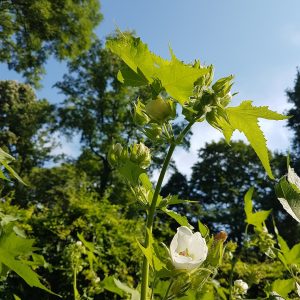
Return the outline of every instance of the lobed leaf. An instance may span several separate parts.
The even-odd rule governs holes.
[[[243,101],[239,106],[235,107],[230,107],[225,109],[227,115],[228,121],[223,118],[218,118],[217,122],[221,129],[222,128],[223,133],[226,140],[229,143],[230,140],[234,131],[238,130],[243,133],[244,133],[250,144],[258,156],[269,177],[272,179],[274,179],[270,165],[268,151],[265,138],[263,133],[258,123],[258,119],[261,118],[273,120],[283,120],[289,118],[289,117],[275,112],[270,110],[267,106],[263,106],[259,107],[252,106],[252,101]]]
[[[194,67],[185,64],[176,58],[172,50],[170,48],[171,59],[170,61],[162,58],[149,51],[148,47],[139,38],[135,38],[129,35],[123,35],[120,39],[107,41],[106,46],[115,54],[119,56],[134,73],[131,72],[126,68],[120,71],[118,78],[123,83],[135,86],[150,84],[156,80],[160,81],[162,86],[170,96],[177,100],[183,105],[189,98],[193,94],[194,84],[199,78],[208,72],[208,68]]]

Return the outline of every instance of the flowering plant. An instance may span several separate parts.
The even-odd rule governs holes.
[[[176,58],[171,49],[171,60],[167,61],[149,51],[146,45],[139,39],[120,32],[119,38],[109,40],[106,47],[122,59],[125,65],[118,73],[118,78],[124,85],[139,86],[146,86],[152,95],[152,99],[137,99],[133,109],[133,116],[134,120],[147,139],[148,143],[164,145],[169,147],[155,188],[146,173],[146,168],[151,162],[151,150],[144,144],[140,143],[129,147],[117,145],[113,145],[108,155],[108,159],[114,167],[118,169],[128,182],[137,200],[146,212],[146,226],[144,243],[139,245],[144,257],[142,272],[142,279],[139,298],[143,300],[152,298],[159,294],[164,299],[171,299],[185,295],[188,290],[201,290],[206,281],[214,277],[221,263],[224,252],[224,243],[227,237],[226,233],[220,233],[214,236],[210,236],[206,227],[200,222],[199,228],[200,232],[193,233],[187,218],[170,209],[169,205],[184,203],[188,200],[181,200],[174,195],[170,195],[166,198],[160,197],[160,191],[167,169],[176,146],[180,145],[185,136],[195,123],[206,121],[215,128],[223,132],[225,139],[229,142],[234,131],[238,130],[244,133],[257,154],[270,178],[274,178],[270,166],[266,144],[263,134],[258,124],[258,118],[281,120],[288,117],[272,111],[265,107],[254,107],[251,101],[243,101],[238,107],[228,107],[234,94],[231,90],[233,83],[233,76],[222,78],[213,83],[213,66],[203,66],[197,61],[193,64],[185,64]],[[164,252],[158,251],[158,246],[152,234],[155,217],[159,211],[164,213],[178,222],[180,226],[172,240],[169,249]],[[176,122],[177,113],[180,111],[178,106],[181,107],[182,116],[185,120],[185,127],[180,134],[175,134],[173,126]],[[235,288],[242,295],[246,293],[246,286],[236,281]],[[131,293],[133,299],[138,291]],[[166,288],[162,287],[166,282]],[[149,288],[150,279],[152,283]]]

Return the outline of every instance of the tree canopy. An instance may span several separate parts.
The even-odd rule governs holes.
[[[8,67],[22,74],[31,83],[37,84],[44,70],[43,66],[49,57],[52,55],[60,60],[68,58],[74,58],[87,50],[90,46],[94,38],[93,30],[103,18],[100,12],[100,3],[96,0],[85,0],[81,1],[71,0],[4,0],[0,2],[0,62],[6,63]]]

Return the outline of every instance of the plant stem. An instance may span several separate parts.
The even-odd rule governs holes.
[[[174,282],[173,278],[170,282],[169,286],[168,287],[165,295],[163,299],[163,300],[167,300],[168,298],[169,291],[170,291],[172,286]]]
[[[195,122],[190,122],[181,133],[177,138],[174,143],[171,143],[163,164],[158,180],[154,193],[150,207],[148,212],[146,226],[146,234],[145,238],[144,247],[149,247],[149,242],[150,238],[149,236],[152,232],[153,225],[155,214],[158,197],[160,192],[164,177],[174,151],[177,145],[181,143],[182,140],[186,134],[190,129]],[[141,296],[141,300],[147,300],[148,287],[149,277],[149,263],[145,255],[143,261],[142,273]]]

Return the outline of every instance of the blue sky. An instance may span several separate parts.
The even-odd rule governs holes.
[[[275,0],[253,0],[249,1],[233,0],[224,1],[220,0],[211,1],[207,0],[154,0],[150,1],[134,0],[101,0],[104,20],[97,29],[98,36],[103,38],[118,27],[122,30],[128,29],[133,30],[148,44],[150,49],[163,57],[168,58],[168,45],[170,44],[179,59],[190,62],[197,58],[203,63],[215,65],[215,77],[219,78],[231,74],[235,75],[234,91],[239,92],[232,104],[236,105],[242,100],[253,100],[255,105],[267,105],[281,113],[289,107],[286,100],[285,89],[293,86],[296,73],[296,68],[300,63],[300,0],[283,1]],[[200,125],[193,130],[192,146],[190,153],[178,150],[175,158],[181,171],[189,175],[191,165],[197,158],[197,149],[212,139],[218,140],[222,135],[206,126]],[[285,150],[289,148],[291,135],[285,127],[285,122],[262,121],[261,124],[268,140],[268,146],[272,149]],[[54,102],[59,102],[63,99],[52,86],[56,81],[60,80],[65,71],[65,64],[51,60],[47,65],[47,74],[43,81],[44,88],[36,93],[41,97],[45,97]],[[0,79],[21,79],[13,72],[9,72],[1,65]],[[77,145],[65,144],[63,150],[71,154],[76,154]],[[237,133],[234,138],[242,138]]]

